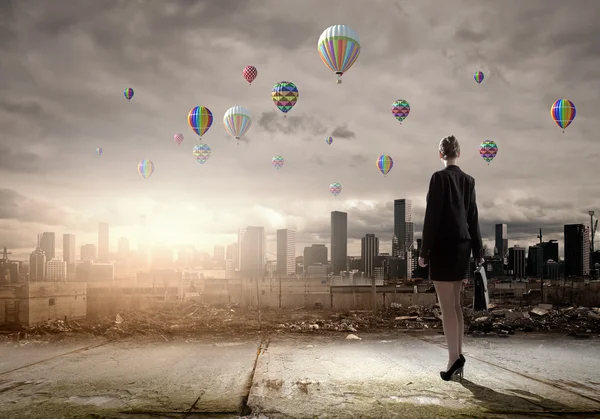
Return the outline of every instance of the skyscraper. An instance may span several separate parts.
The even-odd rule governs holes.
[[[524,279],[526,274],[525,269],[525,263],[526,259],[525,254],[525,249],[518,246],[514,246],[509,249],[508,264],[508,273],[516,279]]]
[[[98,225],[98,262],[109,262],[109,225],[101,221]]]
[[[375,272],[375,264],[377,257],[379,253],[379,239],[373,234],[366,234],[361,240],[361,257],[362,263],[364,267],[364,272],[367,277],[372,278]]]
[[[346,271],[347,267],[347,212],[332,211],[331,214],[331,261],[333,273],[335,275],[340,275],[340,271]]]
[[[539,278],[543,276],[544,266],[544,259],[543,261],[544,253],[544,249],[538,245],[529,247],[527,258],[527,273],[533,277]]]
[[[499,257],[506,259],[508,256],[508,249],[507,228],[507,224],[495,224],[495,248]]]
[[[296,271],[296,264],[295,260],[296,256],[296,233],[294,230],[284,229],[277,229],[277,267],[276,271],[278,275],[293,275]]]
[[[80,253],[80,260],[83,261],[92,261],[96,259],[97,257],[97,250],[96,245],[92,244],[86,244],[81,246]]]
[[[565,274],[575,276],[589,275],[590,240],[589,227],[583,224],[572,224],[570,225],[564,225],[564,248]]]
[[[220,245],[215,245],[214,247],[213,254],[214,260],[220,264],[222,264],[225,260],[225,247]]]
[[[253,226],[249,226],[244,229],[243,236],[240,247],[241,251],[240,264],[240,270],[243,276],[243,277],[251,279],[262,278],[265,272],[266,262],[266,236],[264,227]]]
[[[76,236],[72,234],[63,234],[63,260],[68,264],[72,264],[76,262]]]
[[[414,236],[414,229],[412,221],[412,204],[411,200],[405,199],[396,199],[394,202],[394,236],[392,254],[395,257],[405,258],[408,251],[413,248]]]
[[[117,250],[118,258],[121,262],[122,261],[126,260],[129,256],[130,249],[129,244],[129,240],[125,237],[121,237],[118,242],[118,252]]]
[[[46,259],[45,253],[39,246],[30,254],[29,273],[29,281],[34,282],[40,282],[45,280],[46,276]]]
[[[304,272],[308,272],[308,267],[312,265],[316,265],[320,264],[322,265],[326,265],[328,261],[328,252],[327,247],[323,244],[314,244],[309,247],[305,247],[303,252],[303,256]]]
[[[47,261],[52,260],[55,256],[55,232],[43,232],[40,239],[39,247],[45,254]]]
[[[238,239],[237,243],[238,243],[237,251],[238,255],[237,258],[237,262],[234,263],[235,268],[237,271],[241,271],[241,265],[242,247],[243,239],[246,231],[246,227],[243,227],[238,229]]]

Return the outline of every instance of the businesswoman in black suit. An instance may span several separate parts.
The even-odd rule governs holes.
[[[458,141],[453,135],[442,139],[439,145],[439,156],[445,165],[445,169],[435,172],[430,181],[419,262],[420,267],[429,266],[430,278],[434,283],[442,313],[443,327],[448,349],[449,359],[446,370],[440,372],[441,378],[448,382],[455,373],[462,376],[465,359],[461,352],[464,332],[464,321],[460,298],[462,283],[467,274],[471,252],[479,264],[483,264],[482,243],[479,226],[475,189],[475,180],[456,165],[457,160],[460,156],[460,147]]]

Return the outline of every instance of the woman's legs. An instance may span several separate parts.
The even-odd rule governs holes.
[[[461,302],[462,281],[455,281],[457,282],[452,282],[454,286],[455,304],[455,308],[458,325],[458,350],[459,354],[463,354],[462,349],[464,333],[464,319]]]
[[[460,310],[460,293],[455,292],[456,289],[460,290],[454,282],[433,281],[438,298],[439,303],[442,313],[443,329],[448,349],[449,357],[447,371],[459,357],[461,348],[459,347],[462,337],[460,334],[461,330],[464,330],[464,325],[460,326],[459,323],[458,310]],[[461,311],[460,320],[463,317]]]

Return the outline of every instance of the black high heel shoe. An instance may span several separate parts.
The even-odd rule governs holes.
[[[465,357],[461,354],[460,353],[459,357],[463,362],[467,362],[466,361]]]
[[[465,362],[463,359],[459,358],[454,363],[448,371],[440,371],[440,375],[442,380],[446,381],[450,381],[453,375],[459,375],[462,380],[463,374],[463,369]]]

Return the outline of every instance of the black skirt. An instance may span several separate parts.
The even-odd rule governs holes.
[[[429,267],[429,280],[447,282],[459,281],[467,278],[471,253],[472,249],[470,239],[456,242],[446,242],[431,249],[430,254]]]

